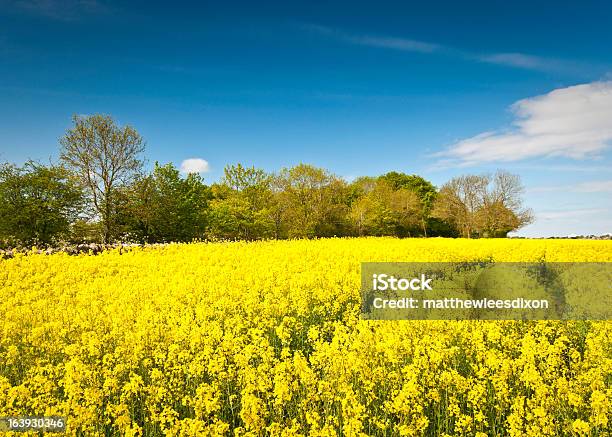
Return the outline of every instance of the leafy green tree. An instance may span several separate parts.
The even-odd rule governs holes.
[[[211,237],[225,239],[240,239],[251,240],[262,236],[252,210],[246,199],[240,196],[232,194],[226,195],[221,195],[218,187],[214,187],[215,199],[211,202],[211,206],[209,216],[209,225],[208,229]]]
[[[166,207],[157,203],[158,197],[156,196],[153,174],[145,174],[137,177],[130,185],[122,187],[117,190],[118,203],[119,207],[116,219],[120,232],[125,239],[132,239],[143,242],[150,243],[157,242],[159,235],[155,228],[156,217],[161,214],[160,210]]]
[[[214,199],[211,203],[209,229],[211,235],[219,238],[252,240],[274,236],[274,229],[272,179],[265,171],[251,167],[246,167],[238,164],[229,166],[224,169],[224,176],[221,182],[213,187]]]
[[[0,237],[8,242],[15,240],[24,244],[50,244],[59,238],[67,238],[72,224],[78,217],[84,198],[82,190],[73,174],[61,166],[44,166],[29,160],[23,167],[7,164],[0,166]]]
[[[396,172],[390,172],[378,178],[390,184],[394,190],[405,189],[410,191],[416,194],[420,203],[417,211],[416,211],[423,235],[427,237],[428,229],[428,225],[433,207],[437,194],[436,188],[433,184],[422,177],[417,175],[408,175],[404,173]]]
[[[282,194],[278,197],[283,209],[283,226],[287,237],[291,238],[300,237],[321,237],[346,235],[350,226],[348,221],[349,203],[349,189],[344,181],[323,169],[305,164],[301,164],[289,169],[284,169],[276,176],[277,184]]]
[[[92,221],[81,217],[72,223],[68,237],[68,241],[73,244],[81,244],[100,243],[102,234],[100,222]]]
[[[135,129],[130,126],[119,127],[111,116],[96,114],[89,116],[73,116],[73,125],[60,140],[61,147],[61,159],[65,165],[79,175],[82,184],[87,190],[95,218],[101,221],[103,232],[102,239],[106,243],[117,237],[119,230],[117,219],[120,207],[120,188],[129,185],[138,175],[142,167],[142,161],[139,157],[144,150],[144,141]]]
[[[268,215],[273,225],[272,230],[273,238],[277,239],[286,238],[287,234],[287,224],[285,218],[290,205],[289,198],[284,191],[284,181],[280,179],[277,175],[272,175],[270,183],[271,195],[268,211]]]
[[[124,200],[120,203],[127,206],[122,210],[124,231],[141,241],[152,242],[188,241],[205,236],[206,218],[208,203],[211,197],[210,189],[204,184],[200,175],[193,173],[182,178],[178,169],[171,163],[162,166],[156,163],[152,173],[136,180],[133,185],[122,190],[121,194]]]
[[[411,236],[419,225],[418,218],[420,203],[418,197],[413,191],[405,188],[396,188],[385,179],[363,178],[357,181],[361,188],[363,194],[352,204],[351,217],[356,226],[358,235],[370,235],[381,236],[385,235],[406,236]]]

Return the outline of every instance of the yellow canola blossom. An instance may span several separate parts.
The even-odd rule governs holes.
[[[67,435],[193,436],[197,435],[408,436],[433,435],[462,436],[507,435],[513,436],[612,435],[612,322],[408,321],[365,321],[360,319],[360,263],[370,261],[612,261],[611,241],[547,240],[475,240],[362,238],[284,241],[180,244],[76,256],[27,254],[0,261],[0,416],[45,415],[67,416]]]

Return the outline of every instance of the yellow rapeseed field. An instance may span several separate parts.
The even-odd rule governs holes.
[[[360,263],[364,261],[612,261],[612,242],[600,241],[557,240],[474,240],[361,238],[287,241],[177,244],[80,256],[27,254],[0,261],[0,416],[33,415],[66,415],[68,435],[305,435],[441,435],[464,436],[507,435],[515,436],[612,435],[612,322],[360,321]]]

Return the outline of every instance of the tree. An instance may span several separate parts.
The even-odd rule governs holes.
[[[279,177],[275,175],[272,175],[270,183],[271,194],[269,210],[269,216],[273,224],[273,237],[276,239],[284,238],[287,234],[287,223],[284,221],[290,206],[289,196],[284,191],[285,182]]]
[[[300,164],[289,169],[283,169],[276,177],[276,182],[282,194],[278,199],[283,205],[283,220],[286,236],[290,238],[299,237],[322,237],[340,235],[346,235],[349,229],[348,214],[349,210],[348,189],[344,181],[323,169],[305,164]]]
[[[145,174],[137,177],[130,185],[124,186],[117,190],[117,202],[119,206],[117,215],[115,220],[121,232],[126,239],[133,239],[144,242],[151,243],[157,242],[160,233],[155,229],[155,223],[157,216],[164,213],[159,209],[164,209],[166,205],[159,205],[157,202],[158,198],[155,192],[156,188],[152,174]]]
[[[396,188],[384,178],[362,178],[355,182],[362,186],[363,193],[353,204],[351,210],[351,217],[357,228],[358,235],[392,235],[404,237],[412,235],[415,228],[419,225],[420,203],[418,197],[412,190],[405,188]]]
[[[522,196],[524,190],[519,176],[511,174],[505,171],[497,171],[492,179],[492,187],[486,194],[483,201],[483,205],[476,219],[481,236],[492,237],[504,237],[510,232],[526,225],[533,221],[533,216],[532,211],[523,207]]]
[[[434,216],[439,218],[454,226],[460,233],[463,237],[471,238],[477,229],[476,222],[476,213],[483,206],[487,188],[490,179],[487,175],[482,176],[478,175],[467,175],[454,178],[443,185],[439,193],[433,212]]]
[[[124,200],[120,203],[123,207],[119,222],[124,224],[123,231],[143,241],[150,242],[189,241],[204,237],[206,226],[206,217],[208,202],[211,197],[210,189],[204,184],[199,174],[192,173],[183,178],[173,164],[160,165],[156,162],[153,172],[149,175],[139,177],[131,186],[122,188],[120,194]]]
[[[350,218],[355,227],[357,236],[371,235],[372,229],[372,214],[377,209],[376,198],[370,194],[377,187],[377,178],[366,176],[355,179],[349,186],[349,201],[351,205],[351,209],[349,213]]]
[[[45,166],[29,161],[22,168],[7,164],[0,166],[0,237],[5,240],[16,240],[24,244],[50,244],[57,238],[64,238],[68,237],[71,225],[77,218],[83,202],[83,192],[72,174],[64,168],[57,166]]]
[[[61,148],[61,160],[80,177],[81,182],[88,191],[94,214],[102,222],[103,236],[103,241],[107,243],[117,236],[118,230],[116,221],[119,204],[118,189],[131,183],[138,174],[142,167],[142,162],[139,156],[144,150],[144,141],[135,129],[130,126],[119,127],[111,116],[97,114],[90,116],[73,116],[73,125],[60,140]]]
[[[522,201],[521,196],[523,189],[519,177],[499,170],[493,177],[489,175],[467,175],[454,178],[442,186],[434,206],[433,215],[445,221],[455,227],[462,236],[469,238],[476,236],[502,236],[527,224],[533,219],[530,211],[522,208]]]
[[[404,173],[394,172],[389,172],[379,177],[379,179],[388,182],[394,190],[406,189],[412,192],[417,196],[419,203],[416,213],[419,222],[424,236],[427,236],[428,223],[437,194],[436,188],[433,184],[422,177],[417,175],[408,175]]]
[[[521,218],[501,202],[496,201],[486,204],[475,213],[475,222],[479,235],[483,237],[505,237],[511,231],[520,228],[523,224]]]
[[[224,176],[220,184],[213,187],[215,200],[211,202],[209,230],[213,236],[232,239],[239,238],[250,240],[273,236],[275,225],[273,219],[273,194],[271,189],[272,179],[265,171],[254,167],[246,167],[238,164],[229,166],[224,169]]]

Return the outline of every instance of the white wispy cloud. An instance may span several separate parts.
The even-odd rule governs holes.
[[[545,192],[563,192],[586,193],[612,193],[612,180],[598,180],[596,181],[588,181],[579,183],[572,185],[564,185],[548,186],[534,187],[527,190],[532,193]]]
[[[486,63],[531,70],[575,75],[579,76],[583,76],[588,72],[601,69],[601,66],[595,66],[571,60],[566,60],[532,55],[521,53],[492,53],[494,54],[476,55],[470,55],[475,59]]]
[[[307,24],[300,26],[309,31],[345,42],[358,45],[410,52],[437,54],[467,60],[530,70],[575,74],[580,75],[590,67],[576,62],[545,57],[516,52],[487,53],[483,54],[422,40],[384,35],[363,34],[351,33],[340,29],[314,24]]]
[[[575,187],[573,191],[578,192],[588,193],[607,192],[612,192],[612,180],[608,180],[606,181],[592,181],[586,182],[579,184]]]
[[[196,173],[207,173],[210,169],[209,163],[205,160],[200,158],[190,158],[182,161],[180,167],[180,171],[185,174]]]
[[[521,170],[536,170],[540,172],[576,172],[599,173],[607,173],[611,170],[609,166],[601,165],[593,165],[588,162],[583,161],[579,164],[573,164],[551,165],[539,164],[517,163],[512,164],[508,167],[512,169]]]
[[[353,35],[345,37],[347,40],[356,44],[374,47],[378,47],[399,50],[426,53],[431,53],[441,49],[441,46],[436,44],[411,39],[392,37],[383,37],[363,35]]]
[[[350,33],[340,29],[314,24],[306,24],[301,27],[309,31],[322,35],[334,38],[351,44],[413,52],[431,53],[443,48],[443,47],[437,44],[418,40],[388,36]]]
[[[584,219],[584,217],[591,217],[599,215],[607,212],[607,210],[602,208],[584,208],[580,209],[557,211],[543,211],[536,214],[536,220],[543,220],[574,219]]]
[[[542,69],[546,64],[542,58],[536,56],[528,55],[521,53],[497,53],[495,54],[479,56],[480,61],[492,63],[530,69]]]
[[[490,162],[513,161],[539,157],[565,157],[575,159],[581,159],[598,156],[612,143],[612,81],[596,82],[557,89],[547,94],[518,101],[510,108],[517,118],[508,130],[485,132],[453,144],[450,148],[435,155],[442,158],[441,164],[464,166]]]

